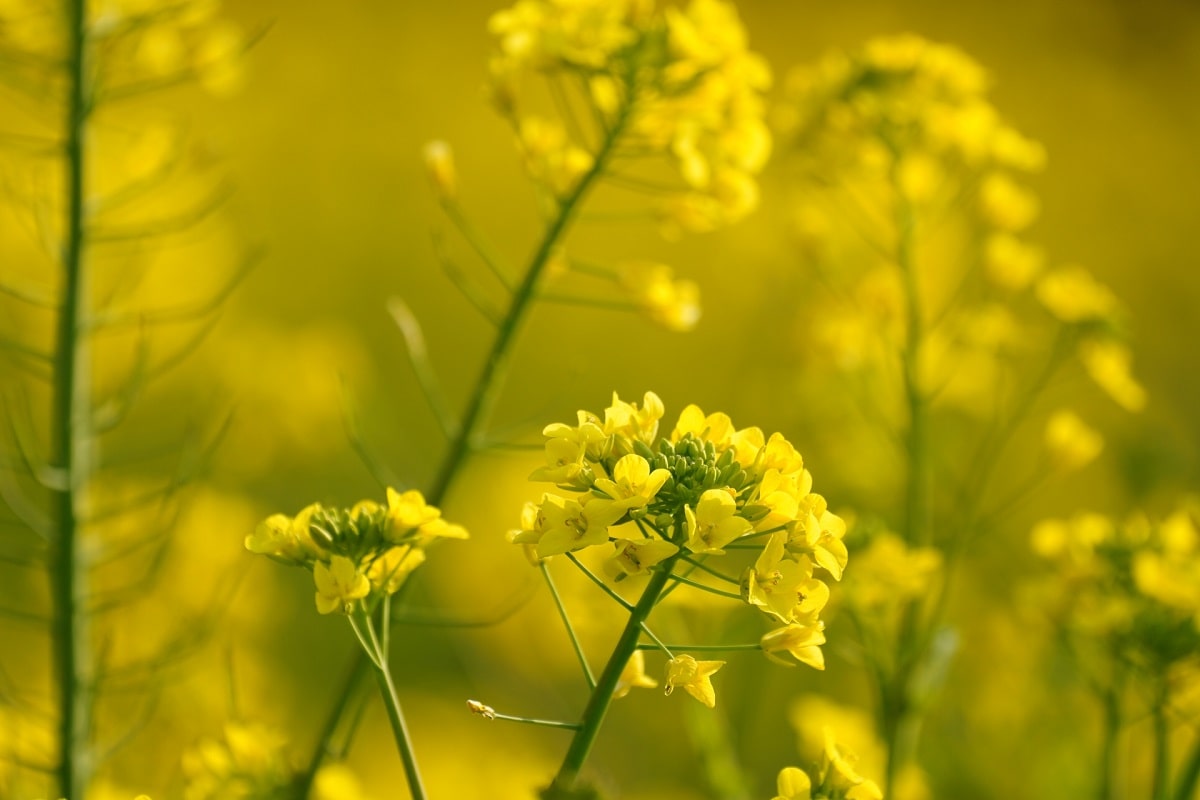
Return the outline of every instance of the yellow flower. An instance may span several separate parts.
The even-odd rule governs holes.
[[[387,491],[388,505],[387,517],[390,524],[387,533],[390,540],[396,542],[404,541],[415,531],[423,539],[442,538],[467,539],[468,535],[465,529],[460,526],[447,523],[441,516],[441,511],[436,507],[428,505],[420,491],[412,490],[400,493],[389,487]]]
[[[786,623],[801,615],[819,612],[827,603],[830,589],[822,582],[812,578],[812,566],[807,557],[802,556],[802,562],[784,558],[787,535],[784,530],[772,535],[754,567],[748,570],[744,583],[744,592],[748,603],[759,607]]]
[[[1037,198],[1029,191],[1019,186],[1009,177],[1002,173],[993,173],[985,178],[980,188],[980,209],[984,219],[997,229],[1012,232],[1019,231],[1029,226],[1036,218],[1040,210]]]
[[[618,267],[618,280],[633,302],[653,320],[668,329],[682,332],[692,329],[699,320],[701,313],[699,302],[699,287],[691,280],[676,280],[670,267],[662,264],[647,262],[627,262]]]
[[[689,505],[684,507],[687,524],[687,536],[686,547],[694,553],[720,554],[724,552],[721,548],[743,535],[752,531],[753,527],[746,519],[736,516],[736,502],[729,492],[722,489],[709,489],[702,494],[694,512]]]
[[[1052,461],[1059,467],[1066,470],[1078,469],[1095,459],[1103,448],[1103,439],[1100,434],[1088,426],[1075,413],[1065,410],[1060,410],[1051,416],[1046,425],[1044,440]]]
[[[542,558],[605,543],[608,539],[608,528],[626,513],[626,509],[614,501],[594,496],[583,495],[580,500],[562,498],[554,495],[546,495],[541,506],[541,513],[545,520],[543,531],[537,542],[537,555]]]
[[[358,778],[352,770],[343,763],[329,763],[322,766],[315,776],[311,800],[363,800],[367,797]]]
[[[665,412],[662,400],[653,392],[648,391],[644,395],[641,409],[634,403],[629,403],[621,400],[616,392],[613,393],[612,404],[604,411],[603,433],[608,436],[622,437],[649,445],[654,442],[658,434],[659,422]]]
[[[1114,340],[1090,340],[1083,343],[1080,349],[1080,356],[1086,370],[1090,376],[1111,398],[1128,411],[1135,412],[1143,410],[1146,402],[1146,390],[1132,377],[1131,368],[1132,356],[1128,347]]]
[[[732,421],[729,416],[721,412],[714,413],[706,416],[698,406],[691,404],[683,409],[671,435],[671,440],[676,443],[684,436],[690,434],[713,444],[723,449],[729,446],[734,432]]]
[[[711,676],[727,662],[721,661],[698,661],[690,655],[682,655],[669,660],[666,667],[666,694],[670,695],[675,688],[681,686],[696,699],[710,708],[715,708],[715,691],[711,682]]]
[[[857,756],[839,747],[831,728],[826,728],[824,733],[825,745],[825,758],[827,765],[826,783],[832,788],[843,791],[847,800],[882,800],[883,795],[876,784],[860,775],[857,770]]]
[[[647,570],[678,552],[678,545],[659,539],[619,539],[614,542],[614,552],[604,563],[604,570],[607,575],[615,580],[623,580],[626,576],[645,574]]]
[[[777,778],[777,796],[772,800],[811,800],[812,782],[808,775],[797,767],[787,767],[781,770]]]
[[[599,478],[595,479],[595,486],[627,509],[644,507],[655,496],[665,483],[670,474],[668,470],[662,468],[651,471],[648,461],[642,456],[632,453],[621,457],[616,463],[613,469],[613,479]]]
[[[254,533],[245,538],[245,548],[254,553],[268,555],[300,563],[319,556],[320,549],[311,537],[310,521],[314,513],[320,510],[320,505],[314,504],[304,508],[294,519],[282,514],[273,514],[258,525]]]
[[[391,547],[372,562],[367,573],[367,577],[374,588],[389,595],[396,592],[410,573],[425,561],[425,551],[410,545]]]
[[[656,680],[645,674],[644,652],[636,649],[623,669],[612,695],[615,700],[627,695],[632,688],[655,688],[659,685]]]
[[[1017,291],[1027,288],[1042,269],[1044,262],[1044,253],[1038,248],[1025,243],[1006,233],[995,233],[988,237],[984,247],[984,262],[988,277],[997,285],[1006,289]]]
[[[1055,317],[1064,322],[1073,323],[1112,317],[1117,308],[1117,300],[1109,289],[1096,281],[1086,270],[1078,266],[1059,267],[1042,277],[1035,287],[1037,298]]]
[[[767,656],[772,660],[785,665],[793,665],[776,654],[783,652],[788,653],[799,662],[820,670],[825,668],[823,653],[820,647],[826,640],[823,630],[823,623],[818,621],[811,623],[796,623],[770,631],[761,638],[760,645]],[[811,616],[815,621],[815,613]]]
[[[371,586],[366,576],[360,572],[354,562],[344,556],[334,556],[328,565],[319,561],[314,566],[314,580],[317,588],[316,602],[319,613],[323,614],[338,613],[348,613],[354,601],[366,597],[370,592]]]

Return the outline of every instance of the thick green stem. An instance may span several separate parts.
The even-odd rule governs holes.
[[[452,440],[426,497],[429,504],[440,505],[479,436],[501,386],[503,375],[517,331],[537,293],[538,282],[546,266],[576,215],[580,204],[604,171],[628,119],[631,108],[627,105],[608,133],[589,171],[582,176],[576,185],[560,202],[557,214],[548,226],[531,258],[523,279],[514,290],[508,311],[498,325],[496,337],[477,379],[457,433]],[[331,711],[332,721],[326,723],[321,730],[328,732],[335,730],[346,706],[342,698]],[[308,779],[298,783],[297,797],[303,800],[308,796],[317,767],[312,765],[306,773]],[[355,676],[359,675],[370,666],[364,654],[357,658]],[[327,741],[321,741],[316,749],[318,757],[327,751]]]
[[[572,792],[579,773],[590,752],[599,732],[624,668],[637,647],[643,626],[668,582],[676,556],[662,564],[659,570],[652,575],[639,600],[630,613],[629,619],[591,696],[582,716],[580,727],[574,736],[554,781],[547,791],[553,796],[555,792]]]
[[[52,597],[54,606],[53,655],[59,714],[57,771],[58,795],[83,800],[92,770],[90,748],[92,699],[90,625],[87,609],[87,560],[80,541],[81,509],[88,476],[87,450],[90,389],[89,368],[84,331],[88,309],[85,252],[85,137],[90,108],[87,83],[88,57],[86,0],[67,0],[65,10],[67,52],[64,64],[67,70],[64,145],[64,187],[63,298],[57,322],[51,428],[51,464],[67,478],[65,487],[52,493],[55,530],[51,556]]]

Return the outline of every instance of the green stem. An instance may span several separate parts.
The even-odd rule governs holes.
[[[540,564],[540,569],[553,598],[582,669],[589,689],[595,689],[596,681],[569,617],[564,604],[558,591],[545,561]]]
[[[1152,795],[1153,800],[1169,800],[1169,780],[1170,758],[1169,728],[1167,716],[1167,702],[1165,680],[1160,680],[1157,688],[1152,711],[1154,758],[1153,783]]]
[[[671,579],[677,583],[687,585],[700,590],[713,594],[741,601],[743,597],[739,594],[728,592],[718,589],[697,581],[692,580],[681,575],[672,575]]]
[[[584,711],[579,729],[574,736],[549,792],[568,792],[574,789],[578,775],[593,746],[625,666],[636,649],[645,622],[656,604],[659,595],[666,587],[676,556],[665,562],[659,570],[653,573],[634,608]]]
[[[1100,772],[1099,800],[1116,800],[1116,790],[1114,777],[1117,758],[1117,745],[1122,723],[1119,691],[1115,687],[1104,692],[1103,698],[1104,712],[1104,725]]]
[[[1192,800],[1196,795],[1196,790],[1200,783],[1200,737],[1198,737],[1180,773],[1179,782],[1173,800]]]
[[[84,331],[88,310],[85,253],[85,140],[90,109],[87,83],[88,55],[86,0],[69,0],[65,5],[67,32],[67,97],[64,144],[65,178],[65,210],[63,254],[63,297],[57,322],[51,432],[51,464],[68,478],[66,488],[51,492],[56,532],[51,553],[51,574],[54,611],[53,660],[57,684],[59,713],[57,770],[58,794],[76,800],[84,799],[92,770],[89,747],[92,723],[90,621],[87,611],[87,560],[80,543],[80,513],[88,475],[87,455],[90,384]]]
[[[538,281],[546,265],[576,214],[580,203],[606,168],[614,147],[628,118],[630,109],[627,105],[610,130],[594,160],[592,168],[582,176],[571,192],[560,201],[559,212],[547,228],[531,259],[524,278],[514,290],[508,312],[498,325],[496,338],[479,374],[456,436],[452,440],[426,498],[431,505],[441,505],[449,488],[472,449],[496,397],[516,333],[530,305],[535,298]],[[323,727],[326,732],[335,730],[346,708],[343,696],[330,713],[334,722]],[[307,797],[312,785],[311,779],[298,784],[297,795],[302,800]],[[356,661],[355,674],[360,674],[369,667],[363,653]],[[318,743],[316,754],[328,751],[327,742]],[[311,766],[306,775],[315,776],[316,769]]]
[[[413,800],[425,800],[426,794],[419,771],[411,740],[393,680],[388,667],[388,654],[383,651],[371,620],[361,609],[356,609],[355,613],[366,632],[370,647],[374,649],[375,653],[367,653],[369,660],[375,668],[375,673],[407,779],[408,786]],[[364,651],[369,644],[364,641]]]

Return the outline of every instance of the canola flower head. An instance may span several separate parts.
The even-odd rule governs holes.
[[[1104,442],[1102,436],[1088,425],[1072,411],[1060,410],[1051,415],[1047,422],[1044,437],[1046,449],[1054,465],[1067,471],[1078,469],[1093,461],[1102,451]]]
[[[525,110],[520,91],[521,80],[536,75],[556,80],[561,76],[583,79],[582,101],[595,112],[599,136],[631,144],[619,157],[624,164],[663,159],[675,168],[682,184],[662,198],[658,211],[665,231],[705,231],[736,221],[754,209],[758,202],[757,176],[771,152],[771,133],[764,122],[764,94],[772,80],[764,59],[749,50],[747,37],[734,5],[724,0],[693,0],[684,6],[659,7],[653,0],[523,0],[491,16],[488,26],[497,46],[490,67],[489,93],[496,108],[513,123],[529,175],[554,196],[565,197],[596,164],[599,148],[579,133]],[[664,324],[688,324],[685,318]],[[690,285],[674,287],[690,293]]]
[[[386,596],[397,592],[409,574],[424,562],[426,546],[438,539],[462,539],[468,537],[465,529],[442,518],[440,509],[427,504],[422,494],[415,491],[399,492],[388,488],[386,505],[372,500],[364,500],[347,509],[328,508],[318,504],[309,505],[293,518],[277,513],[265,519],[245,541],[246,549],[282,563],[306,568],[313,573],[317,609],[322,614],[349,613],[355,603],[373,595]]]
[[[726,413],[706,413],[696,405],[685,406],[672,427],[659,426],[665,411],[660,397],[648,391],[640,406],[613,396],[612,405],[601,413],[579,411],[576,424],[556,423],[544,428],[546,464],[533,472],[530,480],[552,482],[558,487],[522,509],[520,528],[509,533],[509,541],[526,549],[532,561],[597,547],[608,552],[602,570],[612,582],[671,568],[679,559],[730,557],[731,548],[760,550],[754,564],[743,572],[740,597],[784,627],[764,639],[767,655],[785,654],[802,663],[822,669],[823,624],[818,617],[830,597],[828,579],[840,579],[847,560],[844,522],[813,489],[812,477],[794,446],[778,432],[766,437],[759,428],[738,429]]]
[[[1100,514],[1083,513],[1066,520],[1044,520],[1034,527],[1031,536],[1032,549],[1053,568],[1041,590],[1042,603],[1053,622],[1073,637],[1103,644],[1106,651],[1130,664],[1153,671],[1164,671],[1172,665],[1185,664],[1200,656],[1200,515],[1194,502],[1186,502],[1165,518],[1155,519],[1137,513],[1120,522]]]
[[[250,800],[254,798],[278,796],[290,783],[293,774],[287,761],[286,738],[279,732],[260,724],[231,721],[225,727],[221,738],[205,738],[183,753],[181,764],[185,781],[183,795],[186,800]]]

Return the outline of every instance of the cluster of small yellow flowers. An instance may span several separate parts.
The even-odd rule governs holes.
[[[831,729],[824,728],[824,750],[821,763],[815,770],[807,772],[796,767],[787,767],[780,771],[777,780],[777,796],[772,800],[883,800],[883,793],[875,782],[862,776],[857,770],[857,758],[838,743]]]
[[[798,661],[823,669],[824,623],[818,618],[831,593],[820,573],[839,581],[846,563],[845,524],[812,489],[812,479],[796,449],[779,433],[766,437],[759,428],[736,429],[727,414],[704,414],[696,405],[685,407],[670,435],[660,435],[659,423],[665,412],[661,399],[648,391],[640,408],[615,396],[603,416],[580,410],[576,426],[558,423],[545,427],[547,464],[531,474],[531,480],[556,483],[563,494],[546,493],[538,504],[526,503],[521,529],[510,534],[511,541],[527,548],[534,561],[595,546],[608,549],[604,572],[614,581],[656,570],[671,570],[677,562],[725,556],[732,550],[759,550],[756,562],[745,570],[740,581],[742,599],[784,625],[764,636],[761,645],[768,654],[788,653]],[[682,655],[668,664],[667,687],[681,686],[703,702],[712,700],[708,678],[723,662],[700,662]]]
[[[425,560],[424,548],[435,539],[467,539],[466,529],[443,520],[439,509],[426,504],[423,496],[415,490],[402,493],[388,488],[386,506],[370,500],[361,501],[349,509],[331,509],[313,503],[294,517],[276,513],[261,522],[254,533],[246,537],[245,547],[252,552],[265,555],[283,563],[301,566],[312,570],[316,588],[316,603],[319,613],[348,613],[357,601],[372,597],[385,597],[396,592],[410,573]]]
[[[622,288],[634,303],[654,321],[671,330],[684,331],[692,329],[699,320],[701,313],[699,298],[699,288],[695,282],[684,279],[676,280],[670,267],[662,264],[647,262],[629,262],[618,266],[618,279]]]
[[[987,99],[988,82],[982,68],[955,48],[906,35],[872,40],[854,53],[832,53],[815,66],[795,73],[789,81],[789,99],[780,110],[780,127],[794,144],[803,198],[797,232],[807,257],[837,280],[849,299],[834,312],[818,314],[813,340],[839,369],[849,372],[890,367],[895,347],[907,342],[904,295],[919,285],[921,389],[934,403],[978,415],[1012,380],[1011,373],[1038,340],[1063,328],[1092,379],[1122,407],[1135,412],[1146,404],[1145,392],[1132,376],[1130,352],[1120,337],[1120,305],[1114,293],[1077,265],[1046,269],[1044,252],[1021,237],[1038,213],[1038,199],[1018,178],[1044,167],[1045,149],[1007,125]],[[892,304],[864,303],[864,292],[891,286]],[[938,246],[914,240],[936,224],[942,241]],[[975,322],[986,317],[1004,324],[981,329]],[[841,237],[860,248],[849,251]],[[973,285],[982,277],[991,287]],[[909,272],[908,286],[899,278]]]
[[[88,29],[90,38],[99,46],[94,51],[103,62],[101,94],[108,89],[119,91],[144,89],[156,82],[171,82],[190,77],[214,94],[226,94],[238,89],[243,81],[242,58],[250,43],[236,23],[218,18],[219,0],[102,0],[88,4]],[[66,27],[62,3],[22,0],[0,3],[0,47],[12,48],[26,55],[57,58],[66,46]]]
[[[856,551],[854,575],[844,585],[843,602],[861,616],[874,616],[904,607],[906,603],[928,596],[934,584],[940,577],[943,561],[941,552],[933,547],[911,547],[894,533],[884,532],[874,536],[866,546]]]
[[[286,756],[286,741],[282,734],[260,725],[241,723],[230,723],[225,726],[223,737],[203,740],[183,755],[182,762],[185,784],[183,796],[187,800],[255,800],[285,796],[293,775]]]
[[[488,26],[499,46],[491,64],[490,94],[497,108],[512,121],[530,175],[557,197],[564,197],[602,158],[627,165],[649,158],[668,158],[683,182],[667,194],[660,211],[668,227],[704,232],[739,219],[758,205],[756,176],[768,158],[772,139],[765,124],[762,94],[770,85],[770,72],[763,58],[748,51],[745,32],[733,6],[722,0],[693,0],[684,8],[655,9],[653,0],[521,0],[514,5],[493,15]],[[525,110],[518,99],[518,79],[531,72],[544,76],[557,85],[578,87],[596,122],[598,144],[584,140],[584,132]]]
[[[1177,662],[1200,657],[1200,530],[1196,508],[1192,504],[1157,522],[1139,514],[1120,524],[1098,514],[1080,514],[1069,520],[1048,520],[1038,524],[1031,533],[1034,552],[1055,564],[1056,580],[1046,592],[1054,621],[1071,633],[1104,643],[1109,652],[1130,664],[1162,672]]]

